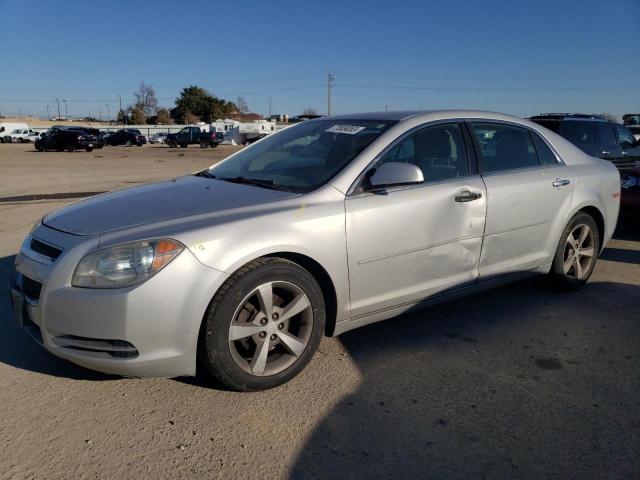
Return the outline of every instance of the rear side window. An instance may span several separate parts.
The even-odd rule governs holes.
[[[556,157],[547,144],[537,133],[531,132],[540,163],[543,165],[554,165],[558,163],[557,159]]]
[[[604,147],[617,145],[616,138],[614,132],[613,126],[609,124],[600,124],[599,127],[600,140],[600,144]]]
[[[597,147],[597,134],[598,126],[596,123],[581,121],[567,121],[563,123],[562,136],[575,145],[579,147]]]
[[[630,147],[634,145],[635,141],[634,137],[628,129],[623,126],[619,125],[615,125],[618,141],[617,143],[623,147]]]
[[[528,130],[510,125],[487,123],[472,123],[473,131],[479,145],[481,153],[479,163],[481,173],[487,173],[531,167],[540,165],[532,137]]]

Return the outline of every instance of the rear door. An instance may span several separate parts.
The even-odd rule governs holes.
[[[613,124],[603,122],[598,124],[598,142],[600,155],[595,155],[610,161],[616,165],[618,165],[622,159],[621,154],[622,150],[618,144],[616,137],[614,126]]]
[[[564,225],[574,186],[575,179],[541,136],[535,132],[517,125],[500,122],[470,122],[479,155],[479,168],[487,190],[487,212],[484,238],[479,269],[480,280],[497,275],[531,270],[550,262],[556,247],[556,233]]]
[[[352,315],[356,318],[401,305],[406,305],[452,287],[475,281],[477,277],[485,215],[485,191],[483,182],[476,172],[474,161],[470,169],[469,160],[473,152],[470,139],[460,123],[448,123],[426,126],[398,139],[375,163],[376,167],[387,162],[410,162],[421,168],[426,182],[419,185],[392,187],[383,192],[365,192],[350,194],[345,201],[348,258]]]

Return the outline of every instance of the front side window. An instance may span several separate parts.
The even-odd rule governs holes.
[[[635,139],[629,130],[623,126],[619,125],[615,125],[618,141],[617,143],[624,148],[632,147],[635,143]]]
[[[486,173],[539,166],[539,162],[530,132],[526,129],[509,125],[489,123],[472,123],[472,129],[480,148],[479,166],[481,173]]]
[[[267,187],[304,193],[315,189],[330,180],[376,139],[396,122],[390,121],[347,119],[335,120],[325,119],[306,122],[290,127],[268,137],[210,168],[208,173],[217,179],[230,181],[260,184]]]
[[[608,147],[616,145],[617,143],[612,124],[604,124],[604,123],[599,126],[600,142],[601,147]]]
[[[425,182],[437,182],[467,176],[469,171],[467,154],[462,133],[458,124],[452,123],[423,128],[411,134],[393,147],[380,159],[376,166],[391,162],[398,162],[411,163],[417,166],[422,170]]]

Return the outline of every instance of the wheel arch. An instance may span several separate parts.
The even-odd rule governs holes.
[[[605,223],[604,216],[600,210],[596,207],[592,205],[584,206],[577,211],[575,213],[572,217],[576,214],[582,212],[587,214],[591,216],[594,220],[598,229],[600,243],[599,248],[601,252],[604,249],[606,228]]]
[[[325,302],[326,318],[324,336],[331,336],[334,334],[337,317],[337,296],[334,283],[331,277],[324,267],[318,262],[312,258],[304,254],[285,251],[281,251],[265,255],[259,258],[272,257],[282,258],[296,264],[308,271],[312,275],[319,285],[322,291]]]

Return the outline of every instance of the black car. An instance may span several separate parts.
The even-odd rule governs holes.
[[[146,137],[142,135],[140,131],[136,129],[121,129],[112,134],[105,137],[106,144],[109,145],[115,145],[113,146],[122,145],[131,146],[136,145],[139,147],[146,143]]]
[[[611,161],[623,174],[633,168],[636,163],[640,162],[640,144],[628,128],[623,125],[612,122],[599,115],[571,114],[559,114],[554,113],[534,116],[528,119],[549,129],[565,138],[589,155],[602,158]]]
[[[167,135],[165,143],[171,148],[175,148],[179,145],[183,148],[187,148],[188,145],[199,144],[201,148],[215,148],[222,140],[222,132],[217,132],[213,131],[207,132],[202,131],[199,127],[193,126],[185,127],[176,133],[171,133]]]
[[[46,152],[47,150],[64,151],[72,151],[81,149],[90,152],[96,147],[97,140],[96,136],[92,135],[81,129],[74,129],[55,127],[50,129],[40,138],[35,141],[35,149],[41,152]]]
[[[95,148],[99,149],[103,148],[105,144],[105,140],[103,138],[102,132],[98,129],[94,128],[77,126],[71,126],[66,128],[69,130],[83,131],[96,137]]]

